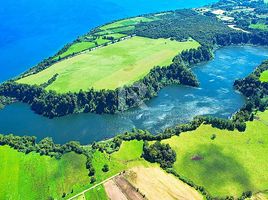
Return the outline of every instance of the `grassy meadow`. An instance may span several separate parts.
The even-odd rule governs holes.
[[[59,160],[46,156],[41,156],[36,153],[31,153],[27,155],[16,151],[7,146],[0,146],[0,169],[1,167],[0,176],[0,199],[41,199],[48,199],[51,197],[60,199],[64,192],[67,193],[89,183],[88,171],[85,166],[86,159],[84,156],[73,153],[66,154]]]
[[[256,24],[251,24],[249,27],[253,29],[257,29],[267,31],[268,29],[268,25],[262,23],[258,23]]]
[[[268,110],[264,113],[259,113],[259,119],[252,122],[248,122],[246,132],[240,133],[237,131],[229,131],[216,129],[207,125],[203,125],[195,131],[184,133],[179,136],[173,137],[164,141],[165,143],[169,143],[173,149],[177,152],[177,159],[174,168],[179,174],[195,182],[196,184],[204,186],[213,196],[218,196],[222,197],[228,195],[238,196],[242,194],[243,191],[248,191],[249,190],[255,192],[266,190],[268,189],[268,164],[266,158],[268,154]],[[212,134],[216,134],[216,139],[212,140],[211,137]]]
[[[114,29],[120,27],[132,26],[137,24],[139,23],[146,22],[150,22],[155,20],[158,18],[154,19],[145,17],[134,17],[136,18],[131,18],[118,21],[116,21],[116,22],[105,25],[100,28],[101,30]]]
[[[105,47],[70,58],[57,63],[46,69],[36,74],[18,80],[19,83],[31,84],[32,85],[36,84],[39,85],[47,81],[57,73],[59,74],[56,80],[45,89],[49,90],[53,90],[59,93],[74,92],[78,92],[80,89],[87,90],[92,87],[97,90],[104,89],[115,89],[121,86],[131,84],[145,76],[154,66],[165,66],[171,64],[173,58],[179,53],[184,50],[198,47],[199,43],[191,40],[183,42],[172,41],[168,39],[152,39],[140,37],[133,37],[133,38],[109,45]]]
[[[105,189],[103,185],[100,185],[93,189],[88,191],[88,192],[85,193],[85,199],[88,200],[108,200],[108,199]]]
[[[268,70],[263,72],[262,72],[260,77],[260,81],[263,82],[268,82]]]

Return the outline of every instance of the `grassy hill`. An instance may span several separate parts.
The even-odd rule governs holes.
[[[60,93],[73,92],[78,92],[80,89],[87,90],[92,87],[96,89],[116,89],[116,88],[124,85],[128,85],[140,79],[144,76],[155,66],[163,66],[171,64],[172,59],[181,51],[192,48],[196,48],[200,45],[195,41],[178,42],[167,39],[152,39],[140,37],[133,37],[133,38],[109,45],[105,47],[70,58],[57,63],[46,69],[36,74],[18,80],[19,83],[31,84],[32,85],[36,84],[39,85],[46,82],[56,74],[59,74],[56,80],[52,84],[47,87],[47,90],[53,90]]]

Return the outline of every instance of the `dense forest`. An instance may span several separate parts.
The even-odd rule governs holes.
[[[184,9],[186,10],[178,10],[161,16],[161,20],[154,21],[146,23],[142,23],[135,26],[135,30],[133,32],[139,36],[147,37],[152,38],[169,38],[174,39],[180,41],[184,40],[190,37],[196,40],[204,45],[213,44],[213,41],[217,34],[235,32],[234,30],[225,25],[219,21],[213,16],[208,16],[202,15],[192,10]]]

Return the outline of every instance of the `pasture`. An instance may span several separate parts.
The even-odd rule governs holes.
[[[246,132],[242,133],[235,131],[219,130],[207,125],[203,125],[195,131],[187,132],[163,141],[169,143],[173,149],[177,152],[177,159],[174,165],[174,169],[181,175],[199,185],[204,186],[214,197],[223,197],[227,195],[232,195],[236,197],[240,196],[245,191],[251,191],[255,192],[267,190],[268,186],[268,165],[266,157],[268,153],[268,135],[267,131],[268,125],[268,111],[258,114],[259,119],[252,122],[248,122]],[[216,134],[216,138],[212,141],[211,136],[212,134]]]
[[[88,200],[92,199],[97,200],[108,200],[108,198],[105,190],[103,185],[100,185],[95,188],[85,193],[85,199]]]
[[[86,159],[84,156],[73,153],[66,154],[59,160],[46,156],[41,156],[36,153],[25,154],[16,151],[7,146],[0,146],[0,169],[1,167],[0,176],[0,199],[48,199],[53,197],[58,199],[62,197],[63,193],[69,193],[83,185],[85,185],[89,183],[88,171],[85,166]]]
[[[89,49],[96,47],[96,45],[102,45],[111,41],[108,40],[106,39],[101,38],[103,37],[99,37],[94,40],[90,42],[88,41],[77,42],[73,44],[64,52],[58,56],[57,55],[54,59],[56,60],[60,58],[63,58],[76,53]],[[118,37],[117,34],[116,37]]]
[[[158,18],[152,19],[154,18],[140,17],[133,17],[135,18],[131,18],[118,21],[105,25],[100,28],[102,30],[112,29],[120,27],[132,26],[137,24],[139,23],[146,22],[150,22],[155,20]]]
[[[18,80],[17,82],[34,85],[39,85],[47,81],[57,73],[59,74],[56,80],[45,89],[49,90],[53,90],[59,93],[73,92],[77,92],[81,89],[86,90],[93,88],[97,90],[106,89],[112,89],[112,90],[125,85],[129,85],[145,76],[154,66],[166,66],[171,64],[173,58],[182,51],[191,48],[196,48],[200,45],[198,42],[191,40],[183,42],[172,41],[168,39],[152,39],[140,37],[132,37],[132,38],[94,50],[94,51],[84,53],[57,63],[46,69],[38,73]]]

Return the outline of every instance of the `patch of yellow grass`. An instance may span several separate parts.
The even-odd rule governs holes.
[[[129,172],[127,176],[129,180],[134,186],[140,190],[142,194],[145,194],[146,198],[149,199],[165,200],[184,199],[193,200],[191,199],[198,200],[202,200],[203,198],[201,194],[200,194],[193,188],[184,183],[172,175],[167,173],[158,167],[151,167],[147,168],[142,166],[132,168]]]

